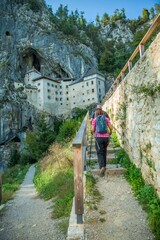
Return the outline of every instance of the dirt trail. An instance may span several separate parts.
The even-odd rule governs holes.
[[[111,176],[100,178],[99,176],[98,179],[97,186],[103,197],[98,206],[98,211],[86,209],[85,230],[85,239],[88,240],[153,240],[154,238],[152,234],[147,225],[147,218],[146,214],[138,203],[133,194],[130,186],[127,182],[122,175],[118,176]]]
[[[10,201],[0,213],[0,240],[58,240],[62,240],[66,239],[63,233],[59,230],[58,225],[58,220],[51,219],[51,215],[53,203],[52,201],[45,201],[39,198],[33,183],[33,179],[35,171],[35,167],[32,165],[27,173],[23,183],[20,189],[16,194],[14,200]]]

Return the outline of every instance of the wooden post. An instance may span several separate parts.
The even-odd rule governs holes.
[[[0,171],[0,206],[2,202],[2,173]]]
[[[74,146],[73,148],[74,166],[74,183],[75,201],[75,214],[77,214],[77,222],[78,224],[82,224],[83,223],[83,219],[82,217],[84,212],[84,208],[83,201],[84,197],[83,180],[83,166],[82,155],[82,151],[81,146],[79,147]]]
[[[129,73],[131,71],[132,67],[132,61],[128,61],[128,65]]]
[[[140,44],[139,47],[140,57],[142,57],[144,53],[144,49],[145,49],[143,44]]]
[[[123,80],[125,75],[124,74],[123,70],[121,73],[121,80]]]

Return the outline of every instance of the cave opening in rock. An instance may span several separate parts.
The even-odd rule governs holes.
[[[29,49],[28,49],[24,52],[23,57],[24,60],[26,65],[27,65],[27,68],[32,69],[33,67],[40,72],[41,70],[40,58],[39,54],[33,49],[31,48]]]

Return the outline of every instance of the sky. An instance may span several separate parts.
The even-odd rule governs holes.
[[[117,9],[121,10],[123,8],[125,9],[125,13],[127,18],[132,19],[136,19],[139,17],[137,16],[142,16],[142,9],[146,7],[149,11],[152,6],[153,8],[155,3],[156,3],[160,4],[160,0],[46,0],[47,5],[52,5],[53,14],[54,13],[55,13],[60,5],[61,4],[64,6],[68,6],[68,11],[73,11],[78,10],[78,13],[83,12],[84,12],[84,17],[87,21],[88,23],[91,22],[95,21],[96,15],[98,14],[101,19],[103,15],[105,12],[110,15],[109,16],[113,15],[115,10]]]

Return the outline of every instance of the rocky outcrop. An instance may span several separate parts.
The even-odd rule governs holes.
[[[132,32],[129,27],[129,26],[126,22],[119,20],[113,23],[112,21],[111,23],[109,22],[106,26],[102,27],[101,31],[100,32],[100,36],[104,39],[109,41],[114,39],[116,43],[117,42],[121,42],[126,43],[130,41],[133,41],[133,36],[134,36]]]

